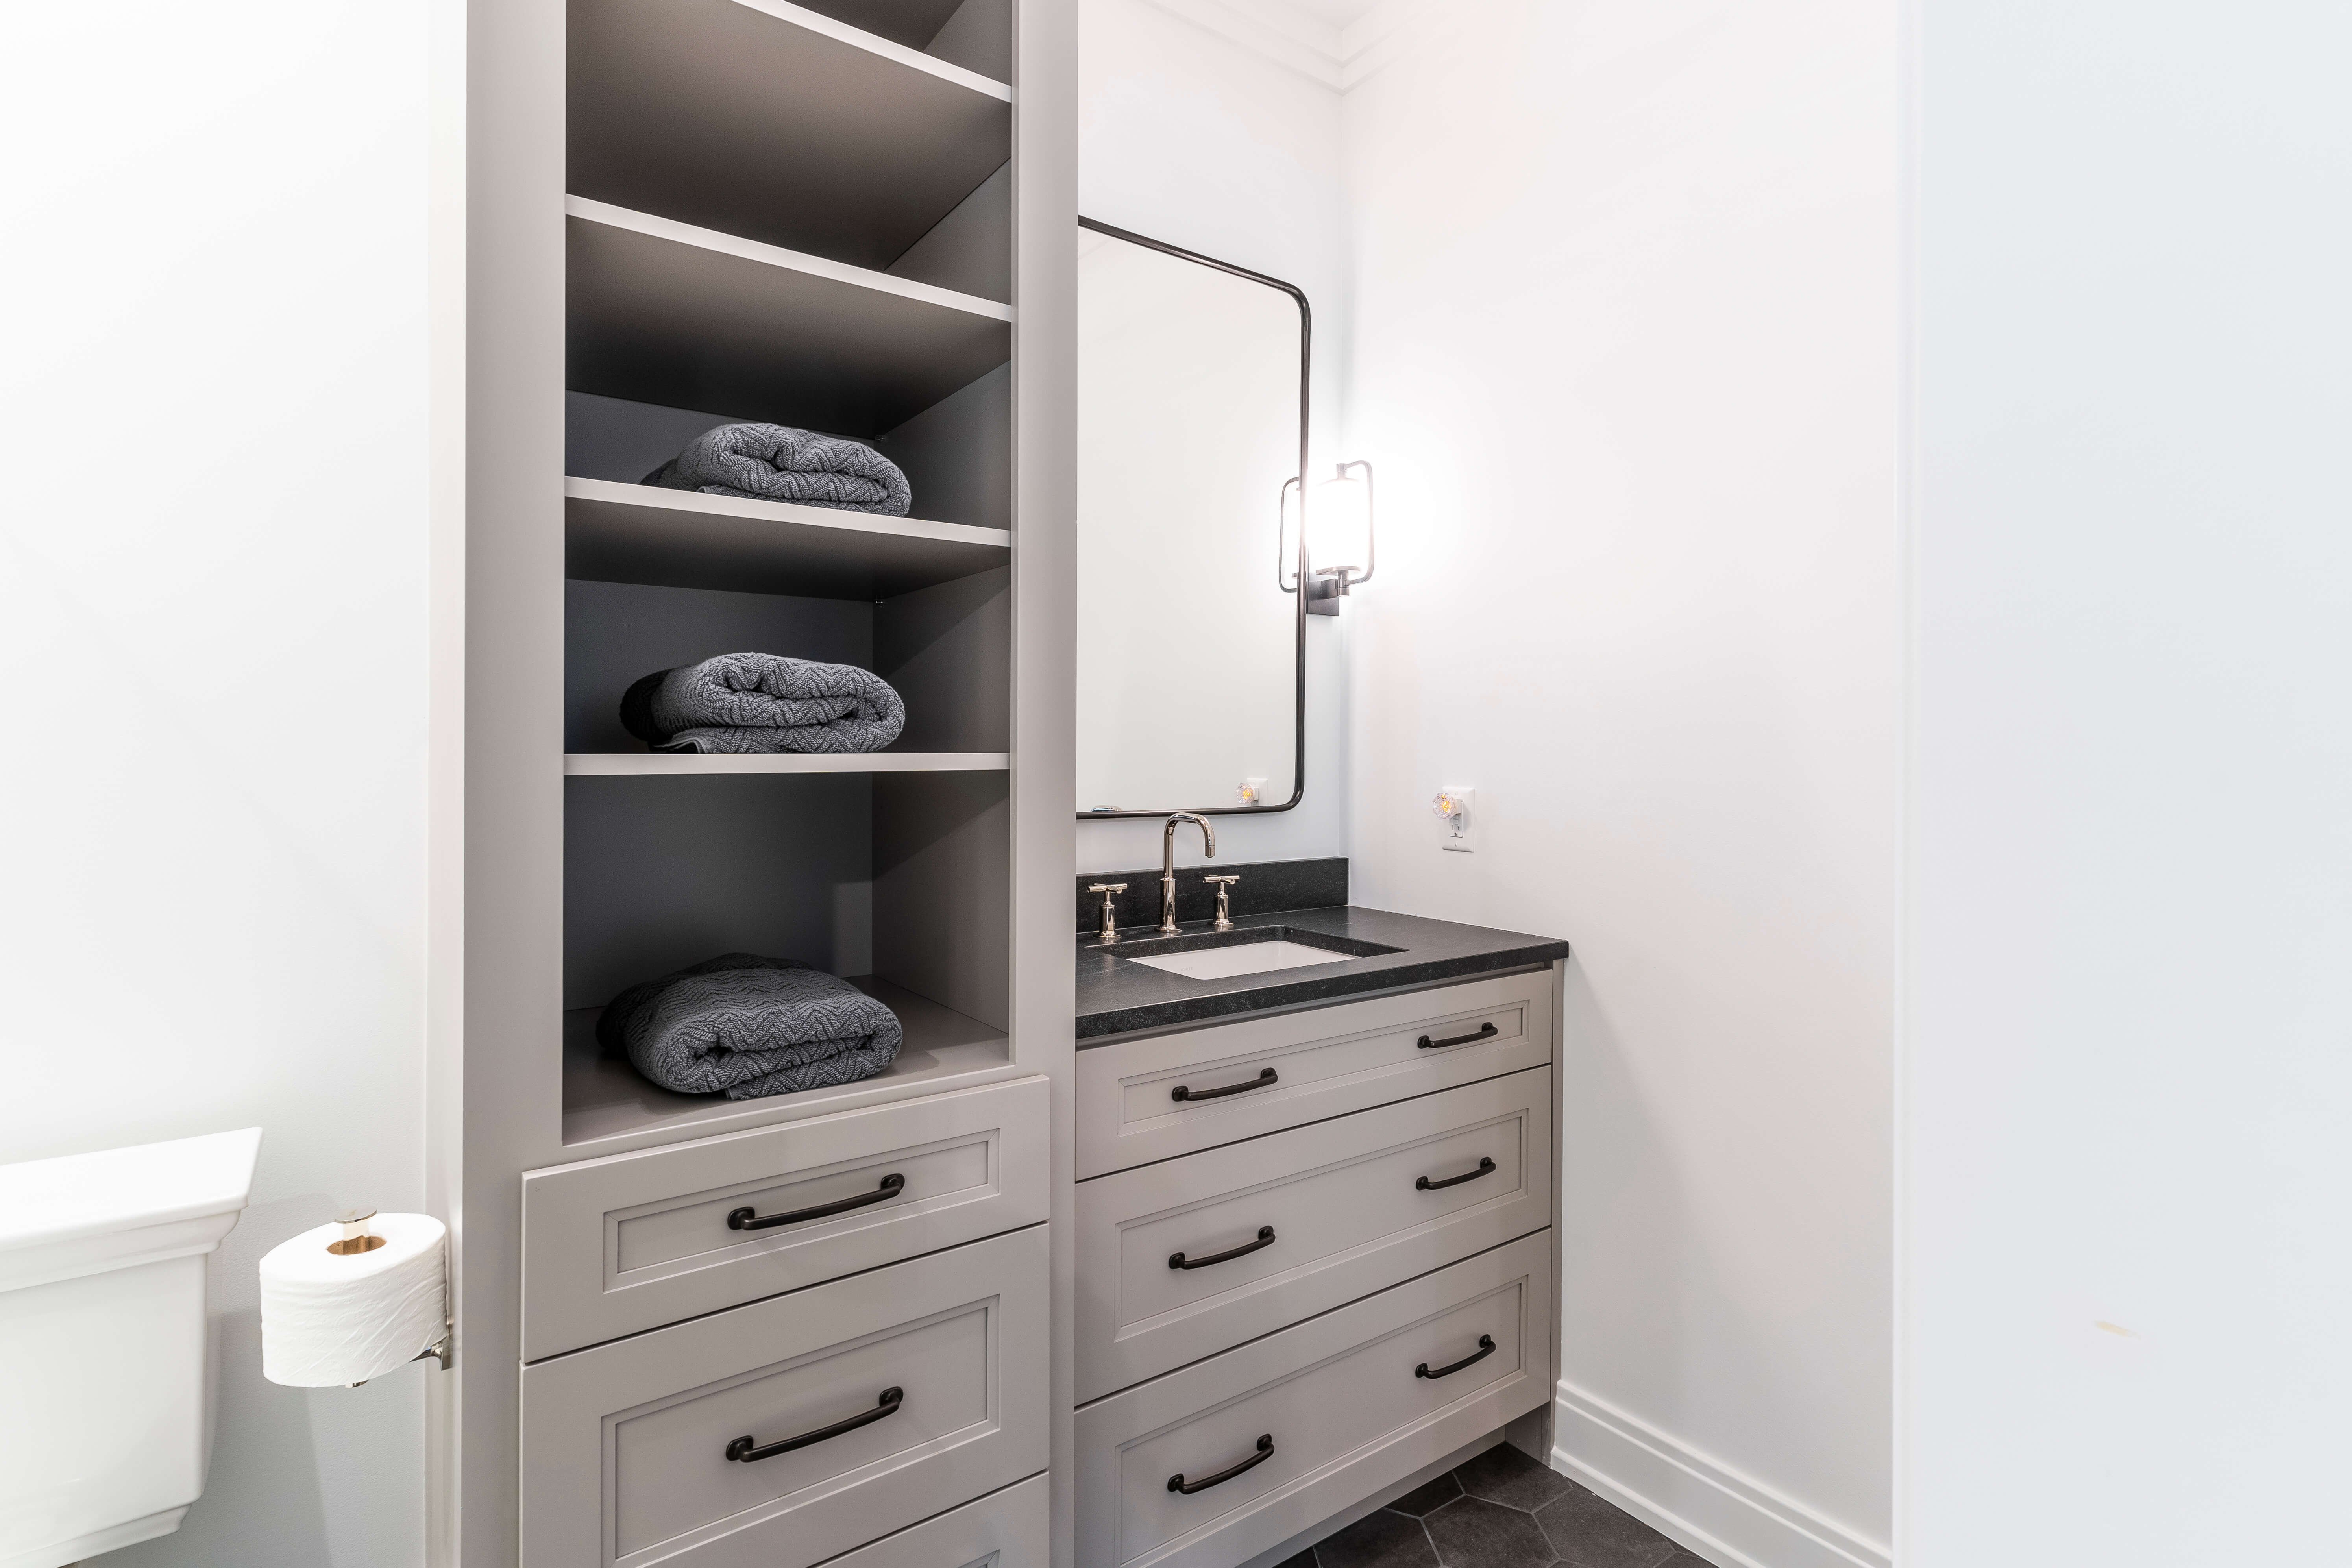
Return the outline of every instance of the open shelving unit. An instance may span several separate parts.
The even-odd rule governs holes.
[[[887,1101],[1073,1068],[1067,917],[1071,792],[1076,0],[506,0],[467,17],[462,333],[463,419],[463,538],[445,555],[461,585],[436,604],[436,692],[457,690],[433,808],[463,826],[436,874],[430,1203],[451,1216],[461,1385],[435,1504],[450,1532],[436,1561],[516,1563],[522,1178],[582,1161],[680,1157],[669,1146]],[[733,951],[798,959],[850,979],[899,1016],[906,1043],[889,1071],[855,1084],[743,1101],[666,1091],[597,1048],[594,1020],[624,987]],[[618,722],[621,694],[642,675],[743,649],[856,665],[888,679],[908,705],[903,734],[877,753],[756,756],[652,754]],[[906,471],[914,497],[904,518],[669,489],[642,482],[703,431],[753,419],[866,441]]]
[[[904,1093],[1007,1067],[1011,616],[1011,88],[987,74],[989,18],[1009,26],[1009,5],[841,0],[813,9],[770,0],[571,0],[565,227],[565,866],[563,1142],[571,1152],[805,1114],[838,1094],[737,1102],[668,1093],[593,1050],[596,1006],[623,986],[730,950],[793,957],[858,979],[913,1026],[901,1063],[850,1097]],[[619,694],[640,675],[738,649],[773,652],[875,669],[907,700],[906,732],[881,753],[739,756],[652,753],[617,727]],[[902,518],[656,488],[640,481],[703,428],[749,418],[866,440],[908,471],[917,516]],[[952,962],[930,950],[952,925]]]

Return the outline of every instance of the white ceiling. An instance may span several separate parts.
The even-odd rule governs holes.
[[[1293,6],[1335,26],[1344,27],[1373,9],[1380,0],[1288,0]]]

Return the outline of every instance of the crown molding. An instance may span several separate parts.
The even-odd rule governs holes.
[[[1434,4],[1436,0],[1384,0],[1345,27],[1336,26],[1287,0],[1148,0],[1152,5],[1335,92],[1344,93],[1384,68],[1399,54],[1398,37],[1408,21]]]

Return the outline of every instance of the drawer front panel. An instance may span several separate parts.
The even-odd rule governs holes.
[[[1552,1069],[1540,1068],[1087,1182],[1078,1188],[1078,1398],[1089,1400],[1549,1225]]]
[[[1042,1474],[841,1557],[825,1568],[1043,1568],[1049,1561],[1049,1479]]]
[[[1082,1049],[1077,1054],[1076,1145],[1078,1177],[1083,1179],[1541,1064],[1552,1060],[1551,971],[1545,970]],[[1193,1098],[1199,1091],[1263,1084],[1208,1100]]]
[[[522,1563],[529,1568],[635,1568],[658,1561],[709,1568],[801,1568],[1033,1473],[1048,1462],[1046,1227],[1016,1233],[524,1367]]]
[[[1246,1561],[1549,1398],[1550,1238],[1548,1232],[1510,1244],[1081,1409],[1076,1417],[1078,1560],[1096,1568],[1219,1568]],[[1229,1472],[1264,1450],[1265,1459],[1190,1494],[1175,1489]],[[1417,1369],[1452,1368],[1473,1355],[1478,1358],[1440,1377],[1418,1376]]]
[[[524,1357],[530,1362],[1030,1224],[1048,1215],[1047,1081],[1040,1077],[915,1100],[529,1173],[524,1178]],[[807,1215],[784,1225],[730,1227],[730,1216],[748,1208],[751,1218]]]

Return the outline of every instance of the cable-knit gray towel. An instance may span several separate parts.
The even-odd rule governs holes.
[[[748,423],[721,426],[697,437],[679,455],[640,482],[660,487],[896,516],[907,515],[911,504],[911,489],[900,468],[871,447],[856,441],[771,424]]]
[[[876,752],[898,737],[905,722],[904,702],[888,682],[857,667],[814,662],[772,654],[746,652],[719,656],[694,665],[654,673],[635,681],[624,696],[620,714],[625,728],[656,751],[740,753]]]
[[[828,973],[792,961],[732,952],[625,990],[607,1005],[597,1023],[598,1040],[611,1055],[625,1055],[640,1073],[661,1087],[686,1093],[718,1093],[740,1100],[857,1081],[886,1070],[900,1051],[902,1025],[889,1007]]]

